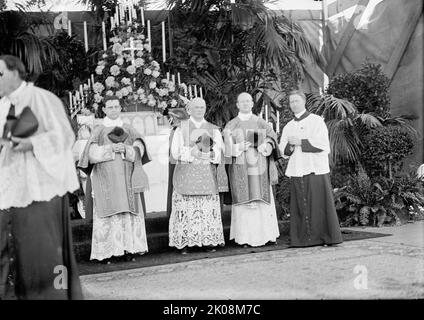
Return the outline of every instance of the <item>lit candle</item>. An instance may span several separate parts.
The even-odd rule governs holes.
[[[269,119],[268,118],[268,107],[266,103],[265,108],[265,119],[267,123]]]
[[[91,89],[91,81],[89,78],[87,82],[88,84],[88,89]]]
[[[149,43],[149,52],[151,52],[152,45],[151,36],[151,31],[150,20],[147,20],[147,32]]]
[[[71,111],[73,107],[72,98],[72,94],[73,93],[69,92],[69,97],[70,109]]]
[[[134,20],[137,20],[137,11],[134,6],[134,1],[132,1],[131,9],[133,12],[133,16]]]
[[[280,119],[280,114],[278,110],[276,111],[277,113],[277,119],[276,128],[276,132],[279,133],[280,131],[280,126],[279,121],[280,123],[279,117]]]
[[[198,85],[194,85],[194,96],[197,97],[198,97],[197,86]]]
[[[102,22],[102,27],[103,43],[103,50],[106,51],[107,51],[107,47],[106,34],[105,22],[103,20]]]
[[[262,120],[263,119],[263,115],[262,108],[261,109],[259,116]]]
[[[187,86],[182,87],[184,88],[184,96],[187,97]]]
[[[88,22],[84,21],[84,39],[85,47],[85,51],[88,52],[88,38],[87,27],[87,23]]]
[[[91,80],[93,87],[95,82],[94,80],[94,76],[95,75],[91,74]]]
[[[200,87],[200,96],[203,100],[203,96],[202,87]]]
[[[172,81],[175,85],[175,74],[172,74]]]
[[[165,21],[162,21],[161,26],[162,24],[162,48],[163,62],[167,61],[166,60],[166,47],[165,30]]]
[[[144,10],[144,7],[141,7],[140,11],[141,9],[141,21],[143,28],[145,25]]]
[[[128,10],[129,22],[129,24],[132,24],[132,13],[133,15],[132,8],[129,6],[127,6]]]
[[[166,74],[168,82],[170,79],[170,73],[168,72]]]
[[[110,18],[111,28],[112,29],[114,29],[114,17],[111,16]]]
[[[68,20],[68,34],[71,38],[72,35],[71,22],[71,20]]]
[[[189,94],[189,98],[192,99],[192,89],[190,84],[188,87]]]
[[[132,65],[136,64],[135,63],[135,57],[133,49],[134,47],[134,40],[132,36],[130,39],[130,45],[132,60]]]
[[[79,92],[80,90],[81,100],[84,96],[83,85],[81,84],[80,83]]]
[[[178,85],[182,84],[181,83],[180,74],[178,71],[177,75],[178,81]]]
[[[120,24],[120,22],[119,7],[117,6],[116,5],[115,16],[115,20],[117,23],[118,28]]]

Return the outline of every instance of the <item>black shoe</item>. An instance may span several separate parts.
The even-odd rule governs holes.
[[[189,253],[189,251],[187,247],[186,247],[181,250],[180,251],[181,254],[185,255]]]
[[[135,255],[133,254],[127,254],[125,257],[125,261],[128,262],[135,262],[136,260]]]
[[[112,258],[106,258],[106,259],[99,261],[103,264],[109,265],[112,264]]]
[[[206,252],[211,252],[209,253],[216,252],[216,248],[211,246],[212,247],[206,247]]]

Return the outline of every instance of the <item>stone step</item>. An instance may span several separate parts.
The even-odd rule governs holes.
[[[149,253],[150,254],[169,251],[174,249],[169,247],[168,226],[168,219],[165,213],[155,213],[154,215],[148,214],[146,218],[146,228]],[[88,261],[90,256],[91,248],[91,236],[92,224],[77,220],[72,222],[74,250],[77,261]],[[228,242],[229,240],[231,217],[231,212],[228,210],[224,210],[222,217],[225,241]],[[281,236],[287,236],[289,232],[289,225],[287,221],[279,221],[279,227]]]

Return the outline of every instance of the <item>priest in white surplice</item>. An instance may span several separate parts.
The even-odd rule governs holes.
[[[289,158],[286,174],[290,179],[290,236],[291,246],[300,247],[304,246],[336,244],[342,242],[342,238],[337,215],[335,208],[329,173],[329,157],[330,147],[327,127],[322,117],[308,112],[305,108],[306,97],[301,91],[292,91],[289,95],[290,107],[295,116],[283,129],[279,147],[284,158]]]
[[[277,136],[268,123],[252,113],[253,101],[252,96],[247,93],[242,93],[237,97],[238,116],[227,123],[224,132],[226,162],[230,164],[228,172],[232,199],[232,206],[230,238],[240,245],[261,246],[269,242],[275,243],[280,234],[276,213],[274,198],[271,185],[278,183],[278,175],[274,160],[279,157],[278,152]]]
[[[101,124],[95,127],[79,163],[79,167],[90,173],[90,167],[94,166],[92,174],[92,186],[94,198],[93,221],[93,231],[91,259],[102,260],[109,264],[113,256],[118,257],[126,254],[128,259],[135,260],[135,254],[143,253],[148,251],[144,218],[145,210],[142,204],[142,199],[143,192],[148,190],[148,178],[142,166],[151,161],[143,138],[131,125],[124,123],[120,117],[121,109],[119,98],[109,95],[105,100],[105,106],[103,110],[106,116]]]
[[[181,126],[176,129],[171,146],[172,157],[177,160],[173,176],[173,182],[172,209],[169,222],[169,245],[181,249],[183,254],[187,253],[189,247],[204,247],[208,250],[215,251],[214,247],[225,244],[221,216],[217,168],[221,160],[221,155],[223,146],[222,137],[218,127],[205,120],[206,104],[202,98],[194,98],[189,102],[190,119],[181,121]]]
[[[0,56],[0,132],[0,299],[80,299],[82,296],[77,267],[73,252],[71,231],[69,217],[69,203],[67,192],[74,192],[79,186],[71,149],[75,138],[61,101],[56,95],[22,80],[25,78],[25,65],[15,56]],[[14,116],[19,118],[26,107],[33,113],[38,123],[37,131],[31,136],[24,135],[19,138],[11,137],[12,143],[8,140],[10,132],[5,122]],[[57,285],[57,279],[62,279],[62,284]]]

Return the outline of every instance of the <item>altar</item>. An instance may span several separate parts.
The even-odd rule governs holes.
[[[144,136],[152,161],[145,165],[144,168],[149,180],[150,189],[145,194],[146,210],[148,213],[155,212],[161,212],[166,211],[168,184],[169,140],[169,136],[171,129],[166,118],[159,115],[150,111],[141,111],[139,112],[125,112],[121,113],[121,117],[124,122],[130,124]],[[94,126],[103,119],[95,119],[94,116],[88,116],[77,115],[78,124],[86,124]]]

